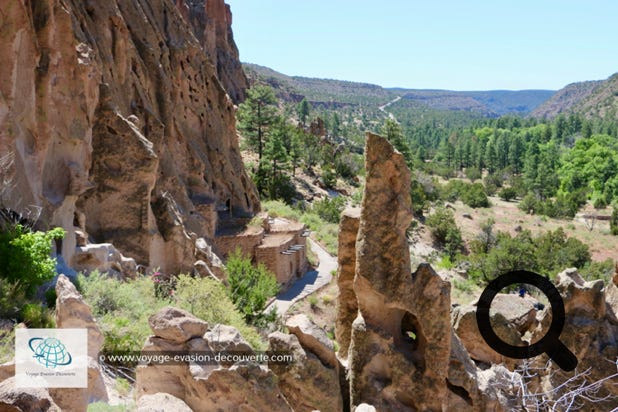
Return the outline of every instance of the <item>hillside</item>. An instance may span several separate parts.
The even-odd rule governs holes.
[[[535,109],[530,115],[534,117],[545,118],[552,118],[562,113],[578,113],[582,114],[587,118],[593,118],[597,117],[604,118],[614,117],[618,104],[618,74],[615,74],[605,80],[577,82],[568,85],[559,91],[547,101]]]
[[[551,97],[556,92],[548,90],[533,90],[511,91],[503,90],[479,91],[420,90],[400,88],[386,88],[376,85],[338,80],[310,78],[297,76],[289,76],[263,66],[244,63],[243,66],[251,82],[259,79],[276,89],[280,97],[287,101],[298,102],[305,96],[314,106],[339,107],[350,105],[381,105],[399,96],[403,97],[400,101],[393,104],[392,108],[400,108],[419,115],[425,109],[444,111],[470,112],[483,117],[495,117],[506,114],[527,114]]]

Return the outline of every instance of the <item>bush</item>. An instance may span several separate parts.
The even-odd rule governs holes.
[[[226,271],[230,297],[236,306],[244,316],[246,321],[253,323],[262,317],[262,313],[265,308],[268,299],[276,295],[279,290],[279,286],[276,279],[275,275],[266,269],[264,265],[260,263],[257,267],[253,266],[250,259],[243,257],[241,250],[238,248],[229,255],[226,265]]]
[[[28,328],[55,328],[55,323],[52,311],[38,303],[28,303],[23,306],[21,311],[22,321],[26,324]]]
[[[442,245],[447,253],[452,259],[463,247],[463,242],[460,231],[456,224],[453,213],[450,209],[442,207],[437,209],[436,209],[434,213],[427,217],[426,222],[435,241]]]
[[[19,281],[13,282],[9,281],[6,279],[0,278],[0,319],[9,319],[20,320],[21,313],[21,309],[27,302],[24,290]]]
[[[230,325],[238,329],[244,338],[257,350],[265,349],[265,344],[260,337],[256,330],[246,324],[242,315],[229,297],[228,293],[223,285],[219,282],[213,279],[207,278],[195,278],[185,275],[180,275],[177,279],[175,297],[176,305],[190,312],[196,316],[206,321],[211,325],[220,324]]]
[[[525,195],[518,205],[518,208],[526,213],[531,214],[535,214],[542,210],[542,204],[533,193],[529,193]]]
[[[484,207],[489,207],[489,201],[483,187],[482,183],[474,183],[466,187],[461,197],[463,202],[467,205],[473,208]]]
[[[135,280],[124,282],[101,275],[95,271],[87,277],[80,275],[78,277],[83,296],[92,308],[94,316],[100,321],[104,339],[103,351],[109,352],[124,351],[140,351],[145,340],[151,333],[148,323],[148,317],[155,313],[163,307],[170,304],[170,300],[160,300],[156,298],[152,280],[147,277],[141,277]]]
[[[24,226],[18,224],[5,231],[0,232],[0,276],[12,282],[19,281],[27,295],[32,295],[38,286],[52,279],[55,274],[55,259],[50,257],[51,249],[51,242],[56,239],[64,238],[64,231],[59,227],[46,232],[32,232]]]
[[[613,206],[612,214],[610,220],[610,230],[611,234],[615,236],[618,235],[618,208],[614,207]]]
[[[324,220],[330,223],[339,223],[340,215],[343,210],[345,206],[345,199],[341,196],[330,198],[325,198],[321,200],[314,202],[313,205],[312,210],[319,216]]]
[[[511,187],[506,187],[501,190],[498,194],[502,200],[507,201],[513,200],[516,197],[517,193],[515,189]]]

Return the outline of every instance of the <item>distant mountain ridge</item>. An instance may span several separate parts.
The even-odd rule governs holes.
[[[420,105],[434,110],[475,112],[487,117],[495,117],[506,114],[526,115],[554,95],[555,91],[549,90],[528,90],[514,91],[502,90],[480,91],[459,91],[397,88],[384,88],[378,85],[338,80],[311,78],[285,75],[267,67],[254,64],[242,63],[250,82],[258,79],[272,86],[278,93],[280,97],[288,101],[298,102],[305,96],[313,105],[339,106],[368,104],[383,105],[398,96],[402,97],[401,104],[416,106]]]
[[[548,100],[533,111],[531,115],[535,117],[546,118],[552,118],[562,113],[578,113],[583,115],[588,118],[595,117],[615,117],[618,109],[618,72],[605,80],[577,82],[568,85],[559,91]]]

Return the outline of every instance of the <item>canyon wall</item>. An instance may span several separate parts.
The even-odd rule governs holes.
[[[195,258],[195,240],[214,238],[219,216],[250,216],[259,209],[259,197],[241,161],[235,127],[234,105],[228,90],[237,102],[243,96],[246,83],[231,34],[231,13],[223,1],[119,0],[18,0],[0,3],[0,152],[9,165],[2,170],[3,178],[12,182],[2,197],[3,206],[22,211],[40,211],[39,226],[62,226],[68,233],[59,251],[69,264],[75,249],[75,229],[86,231],[93,242],[112,242],[122,253],[135,258],[139,264],[171,271],[189,271]]]

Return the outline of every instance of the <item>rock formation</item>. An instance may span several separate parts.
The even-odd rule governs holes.
[[[401,154],[384,138],[368,133],[365,154],[366,176],[356,248],[356,263],[354,290],[358,303],[358,315],[351,326],[351,341],[348,353],[351,405],[368,403],[380,410],[440,410],[445,408],[448,390],[446,384],[449,360],[451,335],[450,328],[450,287],[429,266],[424,265],[411,275],[409,254],[405,232],[412,218],[409,190],[410,173]]]
[[[203,363],[188,362],[177,364],[150,364],[138,366],[136,370],[136,390],[140,405],[152,400],[142,401],[141,398],[162,393],[171,395],[170,402],[182,401],[194,411],[211,411],[215,410],[288,411],[292,410],[277,385],[275,376],[266,366],[247,361],[241,361],[231,364],[224,364],[214,361]],[[148,320],[154,336],[149,337],[142,351],[167,351],[211,353],[224,350],[246,353],[252,353],[249,345],[243,340],[238,331],[229,326],[217,325],[207,332],[207,325],[187,312],[167,306]]]
[[[351,325],[357,315],[358,309],[358,305],[353,287],[356,263],[356,240],[358,231],[360,216],[360,209],[355,208],[353,209],[347,209],[342,213],[340,221],[338,239],[338,258],[337,281],[339,293],[338,299],[337,316],[335,332],[337,341],[339,344],[339,356],[345,360],[347,357],[351,334]]]
[[[66,276],[60,275],[57,280],[56,287],[57,298],[56,303],[56,324],[58,328],[83,328],[88,330],[88,388],[84,389],[72,388],[57,388],[49,389],[49,393],[54,400],[63,410],[80,411],[85,411],[89,403],[100,401],[107,401],[108,397],[104,382],[101,369],[98,363],[98,356],[103,344],[104,338],[93,317],[90,306],[84,302],[82,297],[73,284]]]
[[[560,341],[572,351],[578,359],[577,372],[590,371],[586,379],[589,384],[617,373],[618,351],[618,322],[615,318],[615,313],[610,302],[616,285],[610,284],[606,286],[602,280],[585,282],[576,269],[570,268],[558,274],[555,283],[564,301],[566,317],[564,328],[560,336]],[[565,373],[552,362],[547,363],[547,355],[542,355],[535,359],[533,366],[541,369],[541,381],[539,385],[539,391],[557,387],[573,376],[573,372]],[[588,408],[597,408],[594,410],[611,410],[618,407],[618,389],[615,378],[605,383],[595,395],[601,397],[612,394],[613,398],[601,403],[590,403],[584,405]],[[551,320],[551,312],[547,312],[547,316],[543,317],[532,339],[537,340],[544,335]],[[570,390],[575,389],[575,384],[565,386]],[[566,391],[560,391],[553,395],[562,394]],[[577,401],[588,401],[581,398]],[[576,380],[580,385],[582,380]]]
[[[185,19],[192,25],[195,35],[202,45],[207,55],[215,66],[217,70],[217,76],[235,104],[241,102],[245,99],[245,91],[248,87],[248,82],[239,59],[239,52],[233,39],[232,24],[232,15],[229,5],[225,4],[224,0],[174,0]]]
[[[253,184],[244,171],[236,136],[233,105],[224,86],[239,100],[245,85],[230,30],[231,16],[223,1],[159,0],[114,0],[102,2],[75,0],[34,0],[29,2],[1,2],[0,18],[3,40],[0,47],[0,153],[11,153],[14,161],[7,172],[14,182],[13,192],[3,202],[9,207],[19,210],[30,205],[41,210],[40,226],[62,226],[68,233],[59,250],[65,262],[70,263],[75,251],[77,229],[86,234],[97,243],[113,243],[122,254],[135,258],[138,264],[160,268],[167,272],[190,271],[195,260],[195,240],[200,237],[210,241],[214,237],[220,209],[233,210],[235,215],[250,215],[259,209],[259,201]],[[196,22],[203,22],[204,31],[195,33]],[[220,79],[218,71],[230,78]]]
[[[342,395],[339,389],[339,378],[337,370],[330,365],[326,364],[314,353],[302,344],[295,335],[275,332],[269,335],[270,346],[269,350],[275,353],[284,353],[291,354],[295,360],[291,363],[270,363],[269,368],[277,374],[279,387],[294,411],[311,411],[315,410],[326,411],[343,411]]]
[[[54,411],[66,410],[79,412],[86,411],[89,403],[109,400],[98,359],[98,355],[103,343],[103,336],[92,315],[90,307],[84,302],[82,297],[68,278],[63,275],[59,275],[56,285],[56,323],[58,328],[66,328],[87,329],[88,335],[88,388],[57,388],[41,389],[14,388],[14,377],[15,368],[13,363],[5,364],[0,366],[0,404],[0,410],[31,411],[31,410]]]

